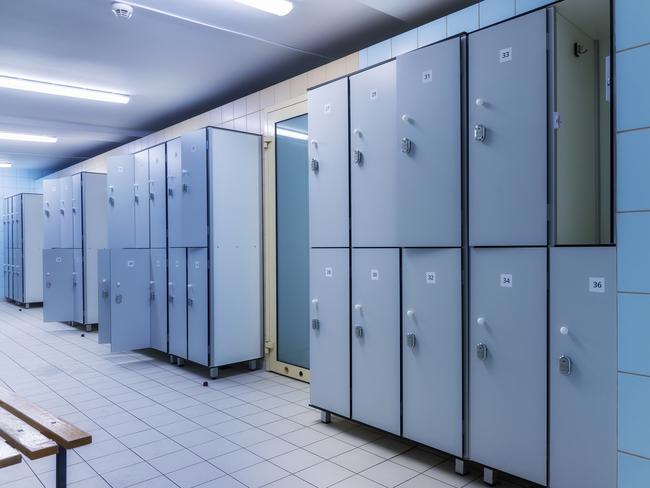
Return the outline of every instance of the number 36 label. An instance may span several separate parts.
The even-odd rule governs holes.
[[[596,293],[605,293],[605,278],[601,277],[589,277],[589,292]]]

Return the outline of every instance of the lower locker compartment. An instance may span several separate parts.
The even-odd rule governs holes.
[[[168,352],[167,327],[167,249],[150,249],[150,280],[149,284],[150,298],[150,312],[151,322],[150,339],[151,347],[162,352]]]
[[[169,248],[168,253],[168,285],[167,289],[168,307],[168,312],[169,354],[184,359],[188,359],[188,353],[187,304],[187,265],[186,248]]]
[[[65,322],[74,320],[74,298],[73,275],[74,266],[73,261],[74,257],[72,249],[47,249],[43,251],[44,282],[43,291],[43,313],[44,321],[49,322]]]

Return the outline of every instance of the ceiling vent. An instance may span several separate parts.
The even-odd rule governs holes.
[[[127,4],[118,2],[112,2],[112,10],[114,14],[117,18],[130,19],[133,15],[133,7]]]

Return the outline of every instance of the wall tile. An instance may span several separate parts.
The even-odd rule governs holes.
[[[635,292],[650,293],[650,261],[648,253],[650,246],[650,212],[636,212],[632,213],[618,213],[618,247],[617,251],[618,265],[618,290],[625,292]]]
[[[615,4],[616,40],[616,49],[620,50],[650,42],[650,3],[646,0],[616,0]]]
[[[231,102],[226,104],[222,106],[222,121],[224,122],[229,121],[234,119],[234,103]]]
[[[620,133],[617,136],[617,196],[618,200],[617,207],[619,211],[638,210],[650,210],[650,193],[647,188],[650,181],[650,129]]]
[[[251,114],[260,111],[260,92],[256,92],[246,97],[246,114]]]
[[[488,26],[514,16],[515,14],[515,0],[483,0],[479,5],[479,24],[481,28]]]
[[[247,115],[246,120],[246,131],[254,133],[261,134],[261,119],[260,112],[255,112],[255,113]]]
[[[619,410],[618,415],[619,443],[619,450],[650,458],[650,402],[650,378],[641,376],[619,373]]]
[[[650,126],[650,91],[648,87],[650,83],[650,44],[639,48],[617,54],[617,122],[619,130],[630,129]]]
[[[410,51],[417,49],[418,45],[418,34],[417,29],[413,29],[392,38],[391,43],[391,49],[392,57],[395,57]]]
[[[650,295],[642,294],[631,294],[619,293],[618,298],[618,364],[621,371],[646,375],[650,376],[650,356],[647,345],[650,344]]]
[[[246,98],[242,98],[237,100],[234,102],[234,119],[245,116],[247,112],[246,105]]]
[[[246,117],[244,116],[245,117],[241,117],[234,120],[234,129],[242,131],[246,131],[247,130],[246,121]]]
[[[209,116],[210,125],[214,126],[218,126],[222,121],[222,111],[221,106],[210,111],[210,118]]]
[[[347,68],[347,64],[344,59],[340,59],[327,64],[325,67],[326,69],[326,74],[327,80],[332,80],[338,78],[347,74],[348,73]]]
[[[368,47],[368,67],[391,58],[391,41],[390,39]]]
[[[516,14],[518,15],[554,2],[555,0],[516,0]]]
[[[476,4],[451,14],[447,16],[447,36],[451,36],[463,32],[473,32],[479,28],[479,9],[478,4]]]
[[[307,90],[308,83],[307,74],[303,74],[290,79],[290,93],[291,99],[305,94]]]
[[[362,50],[358,52],[359,58],[359,69],[367,68],[368,64],[368,52],[367,48]]]
[[[650,477],[650,460],[640,458],[623,453],[618,453],[618,484],[619,488],[648,488]]]
[[[418,28],[418,47],[422,47],[439,41],[447,37],[447,18],[445,17],[424,25]]]
[[[325,67],[324,66],[312,70],[307,73],[307,82],[308,88],[318,85],[325,82],[327,80]]]
[[[275,104],[279,104],[291,98],[291,92],[290,81],[289,80],[282,82],[275,85]]]
[[[271,106],[275,105],[275,90],[273,86],[268,88],[264,89],[260,92],[261,102],[261,108],[264,109]]]
[[[359,54],[356,52],[350,54],[344,58],[346,74],[348,74],[357,71],[359,68]]]

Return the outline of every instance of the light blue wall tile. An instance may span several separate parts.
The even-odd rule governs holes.
[[[447,35],[450,36],[463,32],[472,32],[478,29],[479,25],[479,9],[478,4],[476,4],[451,14],[447,16]]]
[[[391,41],[392,40],[388,39],[372,46],[368,47],[368,66],[376,64],[391,58]]]
[[[359,69],[367,68],[368,64],[368,50],[366,49],[362,49],[364,50],[359,51]]]
[[[516,0],[516,14],[518,15],[537,8],[553,3],[554,0]]]
[[[625,49],[645,43],[650,42],[650,2],[646,0],[616,0],[615,4],[616,40],[616,50]]]
[[[617,54],[617,78],[616,82],[617,90],[617,122],[619,130],[630,129],[650,126],[650,82],[650,45]],[[649,24],[650,20],[646,19]]]
[[[650,355],[647,350],[650,343],[650,295],[640,294],[631,294],[619,293],[618,298],[618,355],[619,371],[650,375]]]
[[[650,458],[650,378],[641,376],[619,373],[619,417],[618,421],[619,437],[619,450]]]
[[[650,212],[636,212],[632,213],[622,213],[618,215],[618,290],[625,292],[637,292],[650,293]]]
[[[418,45],[418,36],[417,29],[414,29],[399,35],[392,38],[392,56],[395,57],[410,51],[417,49]]]
[[[650,460],[640,458],[623,453],[619,453],[618,458],[618,479],[619,488],[647,488],[650,483]]]
[[[649,188],[650,176],[650,130],[641,130],[621,133],[617,134],[617,206],[619,211],[640,210],[650,210],[650,193]]]
[[[447,18],[445,17],[424,25],[418,28],[418,47],[422,47],[439,41],[447,37]]]
[[[480,28],[485,27],[506,19],[515,16],[515,0],[483,0],[479,5],[479,18]]]

